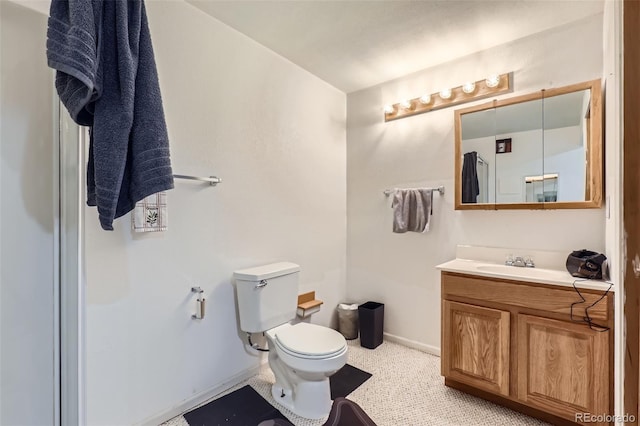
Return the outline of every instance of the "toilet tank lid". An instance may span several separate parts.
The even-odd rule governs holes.
[[[250,281],[258,281],[275,277],[286,275],[300,271],[300,266],[290,262],[281,262],[250,268],[239,270],[234,272],[234,277],[239,280]]]

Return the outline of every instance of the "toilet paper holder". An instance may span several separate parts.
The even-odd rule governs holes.
[[[203,291],[201,287],[197,286],[191,288],[191,292],[197,293],[196,308],[196,313],[191,316],[192,319],[203,319],[205,315],[205,300],[203,296]]]
[[[302,318],[306,318],[319,311],[323,301],[315,299],[315,290],[307,293],[301,294],[298,297],[297,316]]]

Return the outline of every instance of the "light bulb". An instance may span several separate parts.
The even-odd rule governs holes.
[[[452,93],[451,89],[444,89],[439,92],[439,96],[443,99],[446,100],[452,97]]]
[[[488,77],[485,82],[488,88],[494,88],[498,86],[500,82],[500,76],[496,74],[495,74]]]
[[[384,106],[384,112],[387,114],[392,114],[394,111],[394,106],[389,104]]]
[[[431,95],[427,94],[426,94],[422,96],[421,96],[419,100],[421,104],[426,105],[430,103],[431,103]]]
[[[462,91],[467,94],[468,94],[472,93],[475,89],[475,83],[473,82],[466,82],[462,87]]]
[[[410,110],[412,106],[412,102],[409,100],[403,100],[400,105],[403,109],[408,110]]]

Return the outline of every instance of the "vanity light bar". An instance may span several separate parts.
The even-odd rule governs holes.
[[[513,91],[512,77],[512,73],[506,73],[504,74],[491,76],[486,79],[468,83],[451,89],[444,89],[439,92],[425,95],[384,107],[384,117],[386,122],[403,118],[439,109],[509,92]]]
[[[528,183],[546,180],[549,179],[557,179],[559,175],[556,173],[554,174],[547,174],[540,176],[533,176],[525,177],[525,182]]]

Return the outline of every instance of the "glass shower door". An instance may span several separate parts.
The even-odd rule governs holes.
[[[53,75],[44,62],[47,19],[45,15],[7,1],[0,1],[0,424],[29,426],[60,425],[61,406],[60,371],[66,369],[60,355],[60,306],[62,270],[61,266],[60,227],[59,131],[56,99],[53,89]]]
[[[0,1],[0,425],[43,426],[84,425],[83,284],[82,240],[83,212],[81,204],[84,179],[81,175],[85,135],[60,106],[53,85],[53,72],[44,64],[47,16],[7,1]]]

